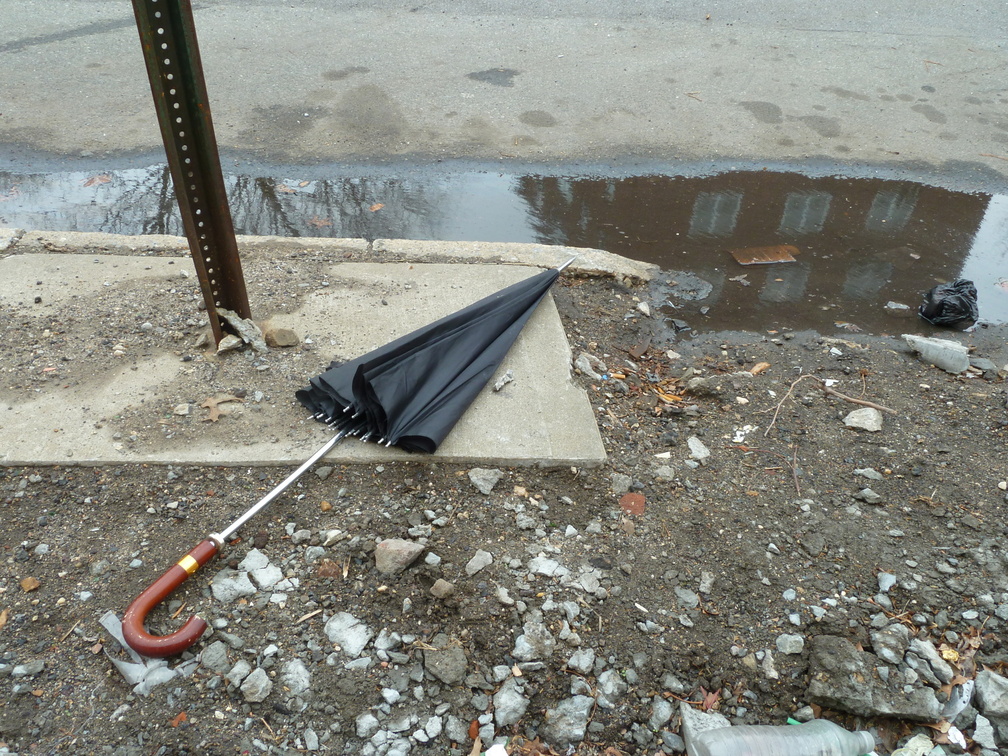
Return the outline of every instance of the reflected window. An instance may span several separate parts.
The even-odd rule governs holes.
[[[832,198],[831,194],[824,192],[791,192],[787,196],[779,228],[780,233],[791,235],[799,235],[820,233],[828,216]]]
[[[875,196],[865,221],[865,230],[875,232],[895,232],[902,231],[911,217],[915,208],[919,193],[919,188],[914,186],[909,186],[896,189],[887,189],[878,192]]]
[[[701,192],[696,196],[690,221],[689,236],[728,236],[734,232],[740,210],[743,194],[736,192]]]

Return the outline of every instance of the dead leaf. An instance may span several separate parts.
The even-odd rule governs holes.
[[[320,504],[320,508],[322,512],[330,511],[333,507],[331,503],[327,500],[323,500]]]
[[[301,188],[307,187],[311,182],[306,180],[299,182],[298,187]]]
[[[287,185],[283,183],[274,185],[277,192],[287,194],[291,194],[296,193],[296,190]]]
[[[176,728],[183,722],[185,722],[188,718],[186,712],[182,711],[173,718],[169,723],[171,727]]]
[[[21,588],[26,592],[30,592],[39,588],[41,584],[37,578],[30,576],[20,581]]]
[[[309,225],[315,228],[321,228],[329,226],[332,226],[332,221],[328,219],[323,219],[316,215],[307,221],[308,225]]]
[[[758,375],[768,370],[772,365],[768,362],[759,362],[751,368],[749,372],[753,375]]]
[[[372,212],[376,212],[384,208],[384,204],[382,203],[375,203],[370,206],[369,209]]]
[[[231,395],[224,395],[216,397],[208,397],[199,407],[209,409],[209,415],[203,420],[210,422],[217,422],[222,414],[223,414],[217,405],[228,402],[242,402],[241,398]]]
[[[111,182],[111,176],[107,174],[100,174],[93,176],[84,181],[83,186],[87,188]]]
[[[9,618],[9,608],[5,608],[0,614],[0,628],[2,628],[7,622]]]
[[[480,756],[482,749],[482,742],[479,736],[477,735],[474,740],[473,747],[471,751],[469,756]],[[470,726],[470,734],[472,730]]]
[[[328,559],[323,559],[318,565],[316,569],[316,575],[320,578],[335,578],[339,576],[341,572],[340,565]]]
[[[479,737],[479,723],[477,719],[472,719],[468,731],[469,738],[476,742],[477,746],[481,745]],[[479,750],[478,746],[475,752],[479,754]]]

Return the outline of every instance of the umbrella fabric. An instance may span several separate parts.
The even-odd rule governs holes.
[[[560,274],[554,268],[507,287],[471,305],[358,358],[340,364],[334,363],[295,396],[319,419],[341,427],[356,423],[354,429],[410,451],[433,453],[497,369],[533,311]]]

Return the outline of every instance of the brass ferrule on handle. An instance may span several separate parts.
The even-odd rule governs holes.
[[[181,584],[216,555],[222,546],[220,539],[212,535],[200,543],[136,597],[126,610],[122,624],[123,635],[129,646],[142,655],[152,657],[166,657],[180,654],[194,644],[202,636],[208,624],[197,616],[192,616],[176,631],[164,636],[156,636],[147,632],[144,626],[147,615]]]

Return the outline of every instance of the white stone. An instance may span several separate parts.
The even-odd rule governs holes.
[[[707,446],[696,436],[692,436],[687,439],[687,443],[691,457],[702,465],[706,463],[711,454]]]
[[[357,658],[375,634],[362,622],[348,613],[341,611],[328,620],[324,627],[324,632],[331,642],[338,644],[346,655],[352,658]]]
[[[877,432],[882,430],[882,413],[877,409],[870,407],[863,407],[852,411],[845,417],[843,421],[846,426],[850,428],[864,430],[870,432]]]

